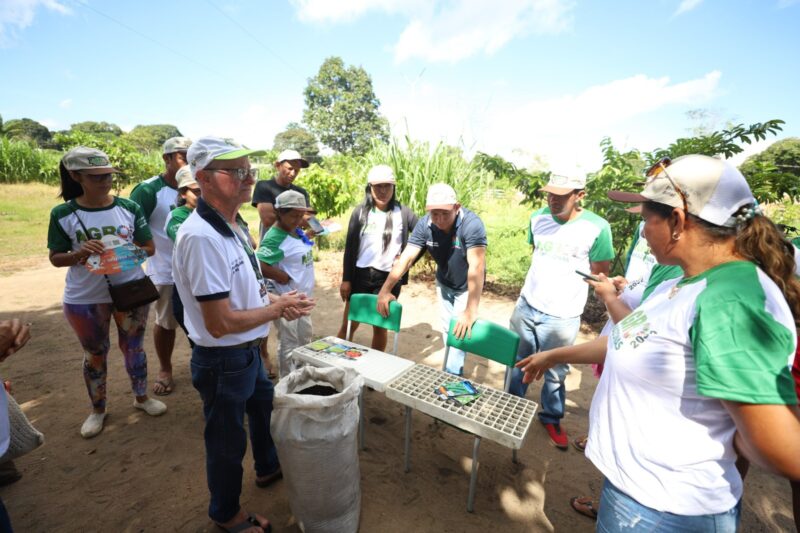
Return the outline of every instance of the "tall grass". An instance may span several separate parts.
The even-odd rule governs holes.
[[[397,179],[397,193],[400,201],[418,213],[424,213],[426,195],[430,185],[441,182],[446,183],[453,187],[461,204],[468,207],[473,206],[481,197],[487,188],[491,177],[474,163],[466,160],[459,149],[440,143],[432,148],[429,143],[414,141],[407,136],[403,145],[395,138],[388,144],[376,144],[364,158],[362,167],[363,177],[362,184],[366,184],[366,174],[373,165],[386,164],[394,169]]]
[[[37,182],[52,185],[59,185],[58,164],[61,154],[53,151],[44,150],[26,142],[0,138],[0,183],[26,183]]]

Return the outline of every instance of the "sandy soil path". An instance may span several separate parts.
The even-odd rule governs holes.
[[[21,481],[0,491],[17,531],[124,531],[129,532],[216,531],[206,515],[207,498],[202,433],[203,424],[199,397],[190,384],[188,342],[179,334],[174,357],[177,384],[175,392],[165,400],[170,410],[161,418],[151,418],[133,409],[129,385],[118,349],[114,346],[109,357],[109,416],[105,431],[96,439],[82,440],[78,429],[90,410],[81,374],[82,351],[60,310],[65,271],[43,264],[0,278],[1,318],[17,316],[34,323],[30,345],[3,364],[2,376],[13,381],[14,395],[32,421],[46,436],[46,445],[16,461],[24,476]],[[512,464],[510,449],[484,441],[474,515],[465,511],[472,446],[471,437],[417,414],[413,427],[413,470],[405,475],[402,466],[403,409],[376,392],[366,398],[368,412],[367,449],[360,455],[362,502],[361,531],[370,532],[575,531],[592,531],[594,523],[568,507],[571,495],[598,495],[602,477],[576,449],[562,452],[549,445],[541,426],[532,427],[518,465]],[[405,312],[400,354],[418,362],[439,366],[443,350],[438,332],[434,289],[416,281],[402,291]],[[753,469],[746,483],[742,531],[790,531],[792,526],[788,483]],[[322,336],[337,333],[342,307],[338,294],[338,258],[330,254],[317,265],[318,304],[313,317],[315,334]],[[278,532],[297,532],[281,482],[268,489],[255,488],[253,473],[246,460],[242,505],[270,517]],[[568,379],[569,399],[565,424],[572,437],[587,433],[589,401],[597,383],[589,368],[575,368]],[[507,324],[515,298],[486,295],[481,302],[481,317]],[[468,363],[467,376],[501,387],[502,369],[494,365]],[[158,367],[149,325],[147,347],[151,381]],[[368,345],[367,327],[354,340]],[[538,387],[533,387],[529,397],[538,400]]]

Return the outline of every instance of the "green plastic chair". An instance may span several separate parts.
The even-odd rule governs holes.
[[[377,310],[377,295],[371,294],[354,294],[350,296],[346,340],[350,340],[351,330],[351,325],[353,321],[380,327],[394,332],[393,355],[397,355],[398,347],[398,338],[400,329],[402,313],[402,305],[396,301],[391,301],[389,307],[389,317],[383,317]],[[359,445],[361,450],[365,449],[364,440],[365,425],[364,420],[363,390],[359,397],[359,408],[360,412],[359,423]]]
[[[457,318],[451,318],[442,370],[445,371],[451,347],[501,363],[507,367],[504,382],[504,391],[508,392],[510,386],[512,371],[516,362],[517,352],[520,340],[519,336],[514,332],[504,327],[489,321],[479,319],[473,324],[470,338],[458,339],[453,333]]]
[[[394,332],[393,350],[392,354],[397,355],[398,347],[398,338],[400,330],[402,311],[402,305],[396,301],[391,301],[389,305],[389,317],[382,317],[377,311],[377,295],[371,294],[353,294],[350,298],[350,304],[348,314],[347,335],[347,339],[350,339],[351,325],[353,321],[367,324],[383,328]]]
[[[453,333],[457,318],[451,318],[442,370],[446,372],[446,365],[451,347],[501,363],[507,367],[504,382],[504,391],[508,392],[510,385],[512,371],[515,364],[520,338],[516,333],[504,327],[489,321],[479,319],[472,325],[470,338],[457,339]],[[473,447],[472,466],[467,506],[468,512],[473,512],[477,478],[478,459],[481,437],[476,436]],[[406,406],[405,463],[405,471],[410,472],[410,443],[411,421],[411,408]],[[517,464],[517,450],[512,450],[512,461]]]

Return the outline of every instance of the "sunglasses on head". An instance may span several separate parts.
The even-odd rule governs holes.
[[[663,157],[656,162],[644,172],[646,178],[645,185],[649,184],[659,177],[665,177],[669,182],[672,187],[678,194],[682,200],[684,212],[688,213],[688,207],[686,195],[682,190],[668,174],[667,169],[672,163],[671,157]],[[664,176],[659,176],[662,172]]]

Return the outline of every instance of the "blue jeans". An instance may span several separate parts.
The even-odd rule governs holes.
[[[674,532],[679,533],[687,532],[698,533],[736,533],[740,517],[741,501],[729,511],[723,513],[693,516],[681,515],[658,511],[641,504],[621,491],[606,479],[601,494],[596,527],[596,532],[615,533],[657,532],[662,533]]]
[[[546,314],[529,305],[524,298],[520,295],[510,320],[510,327],[521,337],[516,360],[521,360],[530,355],[559,347],[573,344],[580,328],[580,317],[561,318]],[[565,413],[566,390],[564,382],[568,369],[567,364],[558,364],[546,372],[542,388],[539,418],[544,423],[559,424]],[[523,372],[515,367],[512,373],[509,393],[522,397],[526,395],[528,385],[522,382]]]
[[[460,316],[466,308],[468,297],[468,291],[456,291],[437,282],[437,293],[440,303],[440,317],[442,325],[443,341],[446,347],[451,318]],[[445,370],[449,373],[463,376],[463,366],[466,353],[462,350],[450,348],[447,363]]]
[[[247,438],[244,426],[244,414],[247,413],[256,474],[262,476],[275,472],[279,467],[277,455],[270,433],[270,422],[274,392],[273,385],[264,372],[258,346],[244,349],[195,347],[192,351],[191,364],[192,383],[199,393],[203,403],[203,410],[206,423],[204,433],[206,452],[207,481],[210,493],[209,516],[216,522],[222,523],[231,520],[240,509],[239,502],[243,472],[242,463],[247,446]]]
[[[13,532],[9,516],[5,507],[1,499],[0,500],[0,533],[13,533]]]

